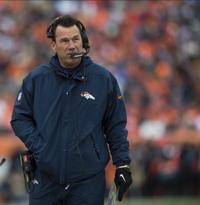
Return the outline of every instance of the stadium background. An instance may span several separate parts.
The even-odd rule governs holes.
[[[200,187],[200,106],[199,102],[200,88],[200,2],[196,0],[95,0],[64,1],[54,0],[49,1],[35,0],[0,0],[0,159],[6,157],[6,162],[0,169],[0,204],[9,203],[19,204],[27,200],[18,154],[24,148],[22,144],[12,133],[9,122],[15,97],[24,76],[32,69],[40,63],[45,63],[52,53],[45,35],[46,27],[54,17],[64,14],[72,14],[81,19],[87,29],[91,47],[90,56],[97,62],[107,67],[117,78],[126,103],[128,119],[128,126],[131,154],[133,159],[132,168],[134,183],[126,197],[134,200],[128,204],[151,204],[150,200],[141,202],[139,198],[152,197],[152,204],[169,204],[179,197],[188,197],[176,202],[180,204],[192,204],[190,197],[195,197],[194,204],[199,203]],[[107,188],[112,183],[114,170],[111,164],[107,167]],[[165,201],[155,201],[157,197],[171,197]]]

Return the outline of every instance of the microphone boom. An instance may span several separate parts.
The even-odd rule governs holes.
[[[80,53],[75,53],[71,54],[71,58],[74,59],[80,58],[86,54],[82,52]]]

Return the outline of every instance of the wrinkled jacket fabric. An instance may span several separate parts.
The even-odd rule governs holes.
[[[48,174],[59,183],[63,184],[84,179],[93,175],[104,169],[110,159],[108,146],[112,157],[113,163],[117,166],[130,163],[129,151],[127,138],[126,121],[126,115],[124,103],[121,97],[120,91],[116,80],[110,72],[104,68],[96,64],[88,57],[83,58],[75,73],[71,76],[60,64],[57,56],[53,56],[50,60],[48,64],[41,65],[28,74],[24,79],[15,103],[12,116],[11,125],[15,133],[24,143],[29,150],[33,153],[38,169]]]

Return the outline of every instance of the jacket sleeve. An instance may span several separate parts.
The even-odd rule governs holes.
[[[33,103],[34,99],[33,92],[33,87],[31,78],[29,76],[24,79],[21,88],[16,99],[16,101],[13,110],[11,122],[11,125],[16,136],[20,138],[21,140],[29,150],[35,154],[39,151],[37,146],[42,143],[40,142],[42,138],[40,135],[39,131],[37,129],[36,124],[34,120],[33,109]]]
[[[131,160],[129,154],[129,143],[127,138],[128,134],[128,132],[126,128],[127,119],[125,105],[118,85],[117,81],[111,73],[111,79],[109,83],[109,95],[107,105],[106,112],[104,116],[104,131],[106,138],[107,142],[108,142],[112,158],[113,164],[117,166],[120,166],[125,164],[129,164]]]

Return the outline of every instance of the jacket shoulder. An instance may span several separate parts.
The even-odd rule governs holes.
[[[26,75],[23,81],[25,82],[34,81],[38,79],[40,79],[53,72],[52,71],[52,70],[48,64],[41,64],[43,65],[39,65],[38,67],[33,68],[33,70]]]
[[[27,74],[23,80],[22,85],[25,88],[30,91],[32,90],[33,86],[36,82],[42,81],[44,78],[45,77],[51,73],[52,73],[52,70],[48,64],[42,64],[37,67],[33,68],[33,70]]]
[[[112,73],[106,68],[103,66],[99,64],[93,63],[90,70],[91,74],[102,78],[110,79],[110,78],[112,79],[114,77]]]
[[[28,75],[30,78],[34,79],[39,77],[42,76],[50,74],[52,71],[52,70],[48,64],[41,64],[43,65],[39,65],[39,66],[34,68]]]
[[[106,88],[109,93],[112,93],[116,88],[117,90],[119,86],[118,85],[117,79],[115,77],[108,69],[101,65],[97,64],[94,63],[90,70],[89,74],[89,78],[94,79],[95,83],[100,85],[102,87]]]

